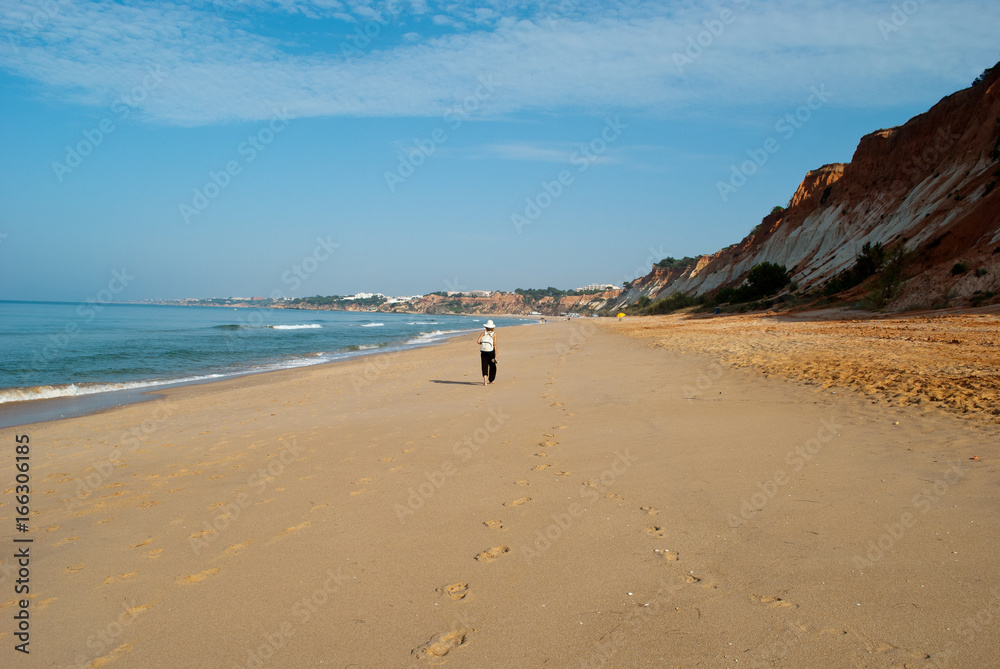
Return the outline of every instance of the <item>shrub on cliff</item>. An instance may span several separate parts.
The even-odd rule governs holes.
[[[830,296],[849,289],[860,284],[878,272],[886,261],[887,253],[880,242],[872,243],[866,242],[857,256],[853,268],[844,270],[826,282],[823,289],[823,295]]]
[[[720,302],[739,303],[753,301],[776,293],[790,283],[791,279],[785,266],[769,262],[764,262],[756,265],[751,269],[744,284],[734,288],[730,287],[719,290],[716,295],[716,300]]]
[[[865,308],[882,309],[897,293],[905,278],[906,268],[910,256],[904,244],[900,244],[886,252],[884,261],[872,282],[867,299],[860,305]]]
[[[685,257],[679,260],[672,257],[668,257],[661,260],[654,265],[654,267],[664,269],[685,269],[695,263],[695,258],[685,256]]]
[[[668,314],[681,309],[693,306],[706,304],[704,296],[698,297],[690,297],[681,293],[674,293],[671,296],[657,300],[650,305],[646,313],[650,315],[664,314]]]

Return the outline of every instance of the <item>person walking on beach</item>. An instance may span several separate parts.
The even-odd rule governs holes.
[[[478,338],[477,343],[480,347],[481,357],[481,365],[484,382],[484,386],[494,382],[496,376],[497,364],[497,355],[495,326],[491,318],[484,325],[485,330]]]

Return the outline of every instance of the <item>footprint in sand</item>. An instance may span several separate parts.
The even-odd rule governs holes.
[[[465,630],[456,630],[448,632],[436,634],[426,643],[411,651],[411,655],[415,656],[419,659],[424,660],[431,660],[443,657],[455,648],[458,648],[466,643],[468,632]]]
[[[469,586],[467,582],[460,582],[451,585],[440,587],[435,590],[436,592],[446,594],[453,600],[460,600],[464,598],[468,592]]]
[[[267,544],[272,544],[286,536],[293,533],[311,526],[311,521],[305,521],[297,525],[286,528],[282,533],[272,538]]]
[[[124,611],[131,616],[134,616],[144,612],[149,609],[153,606],[154,602],[152,602],[147,604],[131,607]]]
[[[192,539],[199,538],[208,535],[214,534],[217,530],[211,529],[207,529],[200,531],[191,533],[188,538]]]
[[[372,482],[374,480],[373,477],[365,477],[361,478],[356,481],[352,482],[353,485],[361,485],[363,484]]]
[[[492,562],[502,555],[510,551],[509,546],[503,545],[501,546],[493,547],[476,555],[475,558],[478,562]]]
[[[199,573],[186,576],[177,580],[177,583],[182,584],[192,584],[201,582],[212,576],[213,576],[219,572],[221,568],[217,567],[215,568],[209,569]]]
[[[133,643],[126,643],[117,647],[107,654],[94,659],[89,666],[95,668],[103,667],[115,661],[120,656],[131,652],[133,647]]]
[[[151,559],[155,559],[159,558],[162,554],[164,549],[158,548],[159,549],[150,550],[144,554],[147,558]]]
[[[669,561],[679,561],[679,554],[668,549],[654,549],[654,554],[665,559]]]
[[[665,531],[660,527],[651,525],[646,527],[643,531],[649,535],[654,538],[663,538],[665,535]]]
[[[143,502],[138,505],[139,508],[149,508],[153,506],[157,505],[161,502],[157,501],[145,501],[147,502]]]
[[[60,528],[59,524],[54,526],[51,526],[44,528],[45,533],[46,532],[50,532],[58,530]],[[103,521],[101,522],[105,522],[107,521]]]
[[[515,481],[516,486],[517,485],[526,486],[530,485],[529,481],[525,480],[520,480]],[[549,466],[550,465],[541,465],[537,467],[539,467],[544,469],[545,468]]]
[[[557,406],[564,406],[564,403],[558,402],[555,402],[550,405],[554,407]]]
[[[351,496],[355,496],[360,495],[366,492],[368,492],[368,488],[364,488],[354,491],[352,491],[348,494]]]
[[[589,480],[585,480],[581,482],[583,483],[582,484],[588,487],[594,488],[598,488],[599,484],[596,482]]]
[[[770,608],[777,608],[798,607],[795,605],[790,602],[784,600],[780,597],[774,596],[763,596],[755,594],[751,596],[758,602]]]
[[[487,527],[491,529],[498,530],[503,530],[504,526],[502,521],[498,519],[485,521],[483,524]]]
[[[51,545],[53,546],[60,546],[80,539],[79,535],[74,537],[69,537],[65,538],[58,542]]]
[[[551,465],[545,464],[540,464],[532,468],[532,471],[541,471],[550,467],[551,467]]]
[[[651,516],[655,516],[660,512],[656,507],[648,506],[643,506],[639,508],[646,513]]]
[[[546,440],[538,443],[538,446],[543,447],[551,447],[556,446],[560,443],[559,442]]]
[[[329,505],[328,501],[327,503],[319,504],[314,506],[309,510],[312,511],[316,511],[325,507]]]
[[[81,563],[73,566],[69,566],[65,568],[65,573],[72,573],[77,572],[81,570],[85,567],[85,563]]]
[[[225,549],[224,554],[229,555],[235,554],[250,545],[254,540],[251,538],[244,542],[237,544],[232,545]]]
[[[140,572],[137,571],[121,574],[117,576],[111,576],[106,578],[103,584],[105,585],[109,585],[119,580],[125,580],[131,578],[135,576]]]
[[[604,496],[608,499],[610,499],[618,501],[624,501],[624,498],[620,495],[616,493],[609,493]]]
[[[128,546],[129,549],[141,547],[149,544],[152,543],[153,539],[149,538],[145,540],[136,544]]]
[[[526,496],[503,504],[505,506],[517,506],[522,505],[530,501],[531,501],[531,497]]]
[[[698,584],[702,587],[713,589],[717,589],[718,586],[710,582],[705,581],[701,578],[694,575],[694,574],[690,572],[687,574],[683,575],[682,580],[689,584]]]
[[[545,458],[543,457],[547,457],[550,455],[547,453],[541,452],[533,454],[536,457],[540,457]]]
[[[565,471],[559,471],[555,472],[556,477],[557,476],[567,476],[571,474],[571,472]]]

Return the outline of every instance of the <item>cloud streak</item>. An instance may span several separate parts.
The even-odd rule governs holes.
[[[466,95],[479,76],[494,74],[503,91],[485,103],[480,113],[500,116],[534,112],[606,113],[613,109],[660,117],[694,114],[703,106],[762,104],[798,98],[810,85],[824,83],[837,92],[837,104],[862,106],[904,104],[923,100],[928,84],[947,88],[962,84],[997,57],[993,27],[1000,22],[1000,7],[991,2],[925,3],[889,41],[877,26],[893,12],[891,5],[851,2],[695,3],[674,10],[665,4],[545,2],[530,10],[503,2],[462,5],[402,3],[388,4],[281,0],[184,5],[162,2],[113,3],[52,1],[50,14],[39,21],[30,4],[0,1],[0,62],[5,70],[36,83],[41,93],[72,103],[106,106],[139,83],[150,65],[161,67],[166,81],[141,104],[142,119],[162,124],[197,125],[268,119],[276,108],[286,108],[292,117],[355,116],[438,116]],[[740,3],[745,5],[692,63],[680,70],[675,59],[721,10]],[[341,55],[355,27],[384,16],[393,18],[353,59]],[[295,17],[293,22],[268,21],[275,13]],[[279,32],[270,26],[287,24],[297,28]]]

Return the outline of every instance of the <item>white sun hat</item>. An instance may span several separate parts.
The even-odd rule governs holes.
[[[489,329],[495,329],[495,327],[494,323],[491,318],[484,324],[484,328]]]

